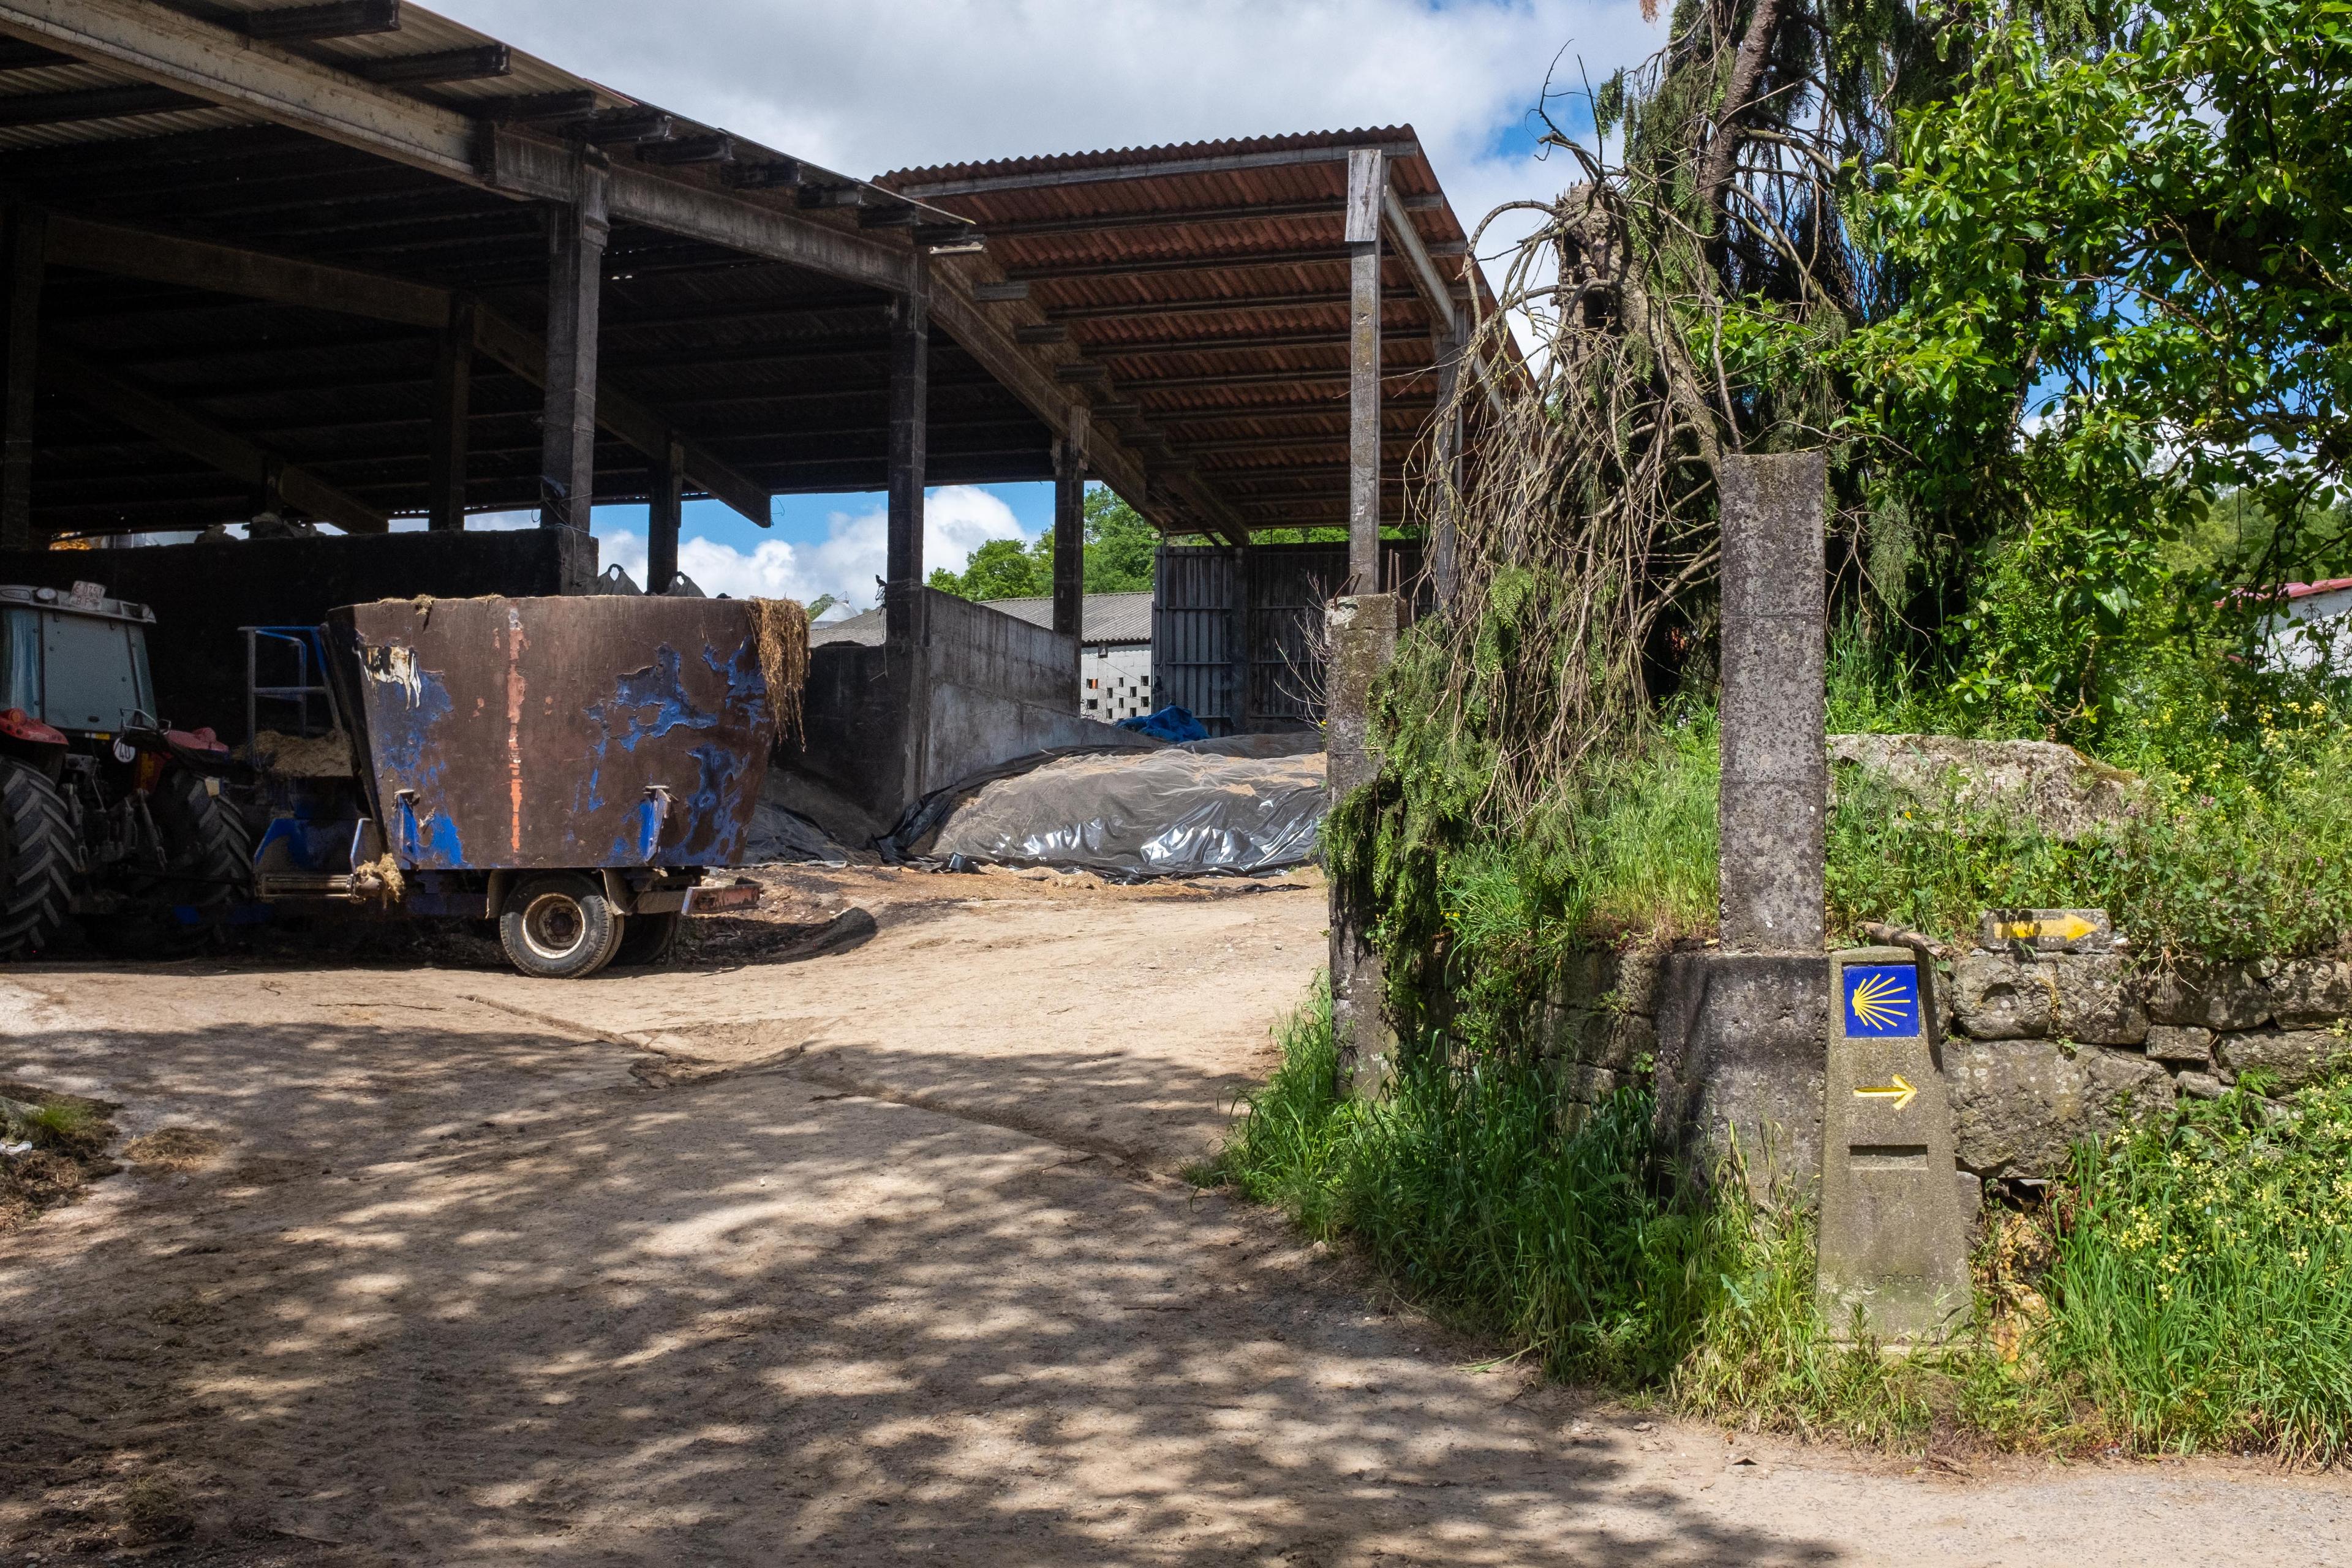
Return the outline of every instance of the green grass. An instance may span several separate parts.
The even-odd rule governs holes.
[[[1652,1097],[1639,1086],[1571,1116],[1542,1066],[1431,1047],[1414,1055],[1381,1102],[1339,1098],[1326,997],[1318,994],[1281,1027],[1282,1064],[1244,1109],[1213,1173],[1256,1201],[1279,1206],[1312,1236],[1355,1244],[1405,1295],[1445,1320],[1496,1336],[1507,1353],[1533,1353],[1551,1374],[1639,1392],[1720,1423],[1874,1446],[1916,1448],[1937,1432],[2005,1450],[2252,1450],[2305,1461],[2338,1458],[2352,1424],[2352,1076],[2302,1091],[2284,1112],[2252,1084],[2077,1153],[2058,1201],[2033,1214],[1991,1210],[1975,1258],[1977,1310],[1971,1328],[1950,1343],[1893,1358],[1814,1310],[1812,1222],[1798,1206],[1750,1206],[1736,1171],[1697,1184],[1652,1141]]]

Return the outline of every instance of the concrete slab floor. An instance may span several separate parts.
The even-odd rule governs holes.
[[[0,975],[0,1075],[115,1100],[127,1135],[171,1124],[219,1130],[226,1151],[193,1172],[124,1172],[0,1243],[0,1558],[256,1563],[2352,1563],[2352,1486],[2227,1464],[1980,1467],[1976,1476],[1741,1439],[1546,1387],[1386,1299],[1355,1267],[1171,1174],[1215,1138],[1235,1090],[1268,1067],[1267,1025],[1300,994],[1323,956],[1323,898],[1312,885],[1249,892],[856,870],[780,875],[771,918],[719,931],[688,968],[541,984],[482,964],[257,957],[157,965],[30,965]],[[168,1537],[130,1551],[121,1543],[126,1509]]]

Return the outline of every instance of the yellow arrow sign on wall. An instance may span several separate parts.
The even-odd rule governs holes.
[[[1889,1086],[1871,1088],[1857,1087],[1853,1091],[1855,1097],[1894,1100],[1892,1110],[1900,1110],[1907,1108],[1918,1091],[1900,1075],[1893,1075]]]
[[[2032,941],[2052,935],[2062,941],[2071,942],[2095,933],[2100,929],[2096,925],[2070,911],[2059,919],[2018,921],[2002,923],[1999,930],[2003,940]]]

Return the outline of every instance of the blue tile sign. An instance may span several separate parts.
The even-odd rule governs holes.
[[[1916,967],[1909,964],[1855,964],[1843,968],[1845,1033],[1851,1037],[1910,1037],[1921,1034],[1919,993]]]

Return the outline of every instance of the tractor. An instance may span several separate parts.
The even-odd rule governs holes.
[[[76,915],[104,946],[147,947],[163,931],[196,925],[247,900],[252,879],[251,833],[228,788],[239,767],[212,729],[176,730],[157,719],[145,637],[154,616],[142,605],[109,597],[99,585],[79,582],[69,589],[0,585],[0,958],[29,957],[56,946]]]

